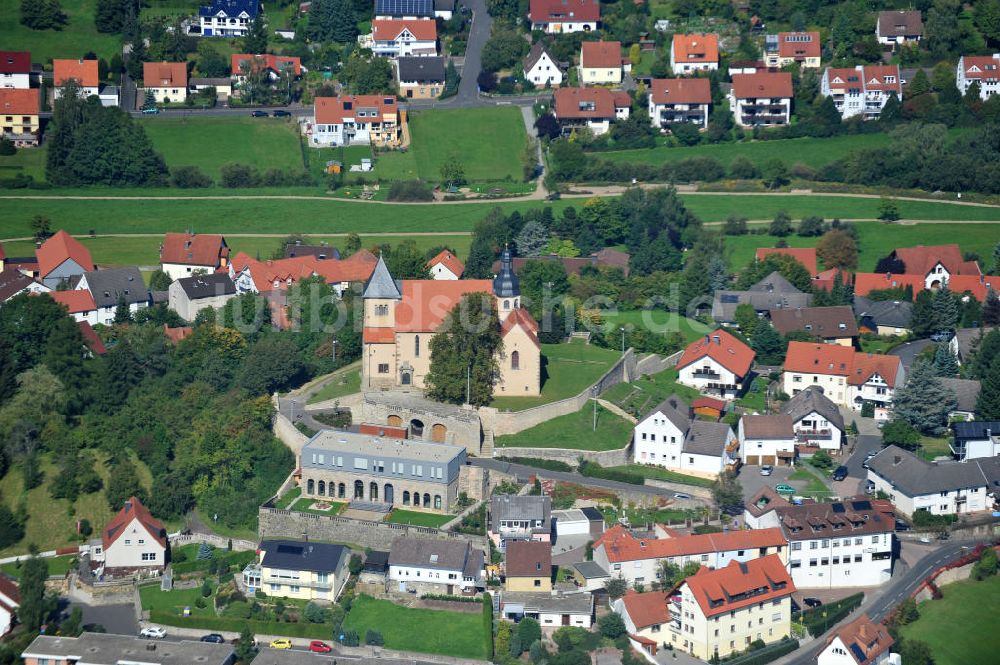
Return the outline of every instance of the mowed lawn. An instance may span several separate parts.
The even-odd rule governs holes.
[[[637,418],[644,416],[654,407],[675,393],[690,403],[694,399],[700,395],[697,390],[676,383],[678,373],[674,368],[653,375],[644,376],[631,383],[625,384],[619,384],[607,390],[603,397]]]
[[[46,145],[36,148],[18,149],[14,155],[6,156],[0,156],[0,179],[12,179],[18,175],[31,176],[39,182],[45,181]]]
[[[676,312],[671,312],[655,310],[620,310],[612,312],[603,312],[604,324],[604,329],[610,340],[616,340],[620,342],[619,328],[624,326],[626,331],[643,330],[661,334],[681,333],[686,341],[692,341],[710,331],[708,326],[698,321],[683,316]]]
[[[0,0],[0,31],[4,50],[31,51],[32,61],[44,63],[53,58],[79,58],[91,51],[107,60],[122,47],[120,36],[100,33],[96,29],[94,17],[97,0],[73,0],[61,2],[62,9],[68,19],[67,24],[60,30],[32,30],[20,23],[20,10],[21,0]]]
[[[969,665],[975,663],[995,663],[1000,649],[1000,631],[996,630],[996,619],[1000,614],[1000,577],[994,576],[983,582],[970,581],[960,582],[941,587],[944,598],[924,602],[919,605],[920,618],[915,622],[901,628],[905,640],[910,638],[926,642],[931,648],[936,665]]]
[[[406,153],[394,152],[381,155],[376,164],[374,176],[383,180],[405,180],[417,178],[433,182],[441,181],[440,166],[456,157],[464,167],[466,179],[473,182],[506,180],[522,180],[520,155],[527,137],[521,112],[518,107],[497,107],[493,108],[422,111],[412,112],[408,118],[412,142]]]
[[[273,168],[285,171],[300,172],[304,170],[296,125],[291,119],[239,117],[211,118],[174,118],[144,118],[140,121],[156,150],[161,153],[171,169],[180,166],[197,166],[207,175],[218,181],[223,165],[229,163],[252,165],[262,170]]]
[[[577,395],[601,377],[621,355],[619,351],[586,344],[583,340],[573,340],[568,343],[542,345],[543,366],[542,373],[542,388],[540,397],[507,397],[497,394],[491,406],[505,410],[522,410]]]
[[[602,407],[597,406],[597,426],[594,430],[594,409],[592,404],[588,404],[578,412],[557,417],[516,434],[497,437],[495,443],[498,448],[511,447],[559,448],[579,450],[615,450],[623,448],[628,445],[632,432],[632,424]]]
[[[439,528],[456,517],[453,515],[446,515],[394,509],[385,521],[390,523],[399,524],[404,524],[434,528]]]
[[[466,613],[402,607],[387,600],[378,600],[366,595],[361,595],[353,600],[351,609],[343,623],[343,628],[353,630],[363,639],[368,629],[377,630],[383,635],[385,648],[447,655],[463,658],[482,659],[490,658],[486,651],[486,638],[481,611]],[[481,610],[479,605],[473,606]]]

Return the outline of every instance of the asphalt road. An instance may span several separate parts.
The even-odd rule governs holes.
[[[918,340],[907,342],[889,351],[889,355],[896,356],[900,358],[905,369],[909,371],[916,356],[926,348],[935,343],[928,339],[918,339]]]

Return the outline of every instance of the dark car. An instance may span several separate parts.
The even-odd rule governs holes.
[[[848,470],[847,466],[841,465],[834,472],[832,476],[833,480],[838,481],[843,481],[848,475]]]
[[[293,114],[286,110],[274,110],[272,113],[273,117],[289,117]]]
[[[912,530],[910,524],[905,521],[901,519],[897,518],[895,521],[895,531],[905,531]]]
[[[225,640],[221,634],[215,633],[211,633],[213,634],[208,634],[201,637],[199,641],[218,644],[224,644]]]
[[[268,117],[268,113],[266,111],[256,110],[251,112],[251,117],[256,117],[254,118],[263,117]]]
[[[822,601],[817,598],[813,597],[807,597],[802,600],[804,605],[810,608],[815,608],[819,607],[823,605]]]

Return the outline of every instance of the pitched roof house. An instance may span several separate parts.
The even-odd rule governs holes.
[[[53,83],[55,87],[54,95],[57,100],[61,95],[61,88],[70,80],[76,81],[77,85],[81,88],[80,94],[84,96],[97,95],[99,91],[100,81],[97,59],[91,60],[53,59]]]
[[[390,95],[359,95],[335,97],[318,97],[314,99],[314,111],[313,122],[307,126],[307,132],[310,136],[310,146],[333,146],[357,144],[370,145],[397,145],[401,136],[401,119],[395,97]]]
[[[781,411],[792,418],[794,431],[798,442],[826,449],[839,450],[845,432],[844,419],[837,405],[825,396],[822,389],[817,386],[812,386],[801,391],[786,402]]]
[[[345,259],[322,259],[310,254],[281,259],[259,261],[242,252],[238,252],[229,263],[228,272],[236,287],[238,293],[267,293],[273,291],[284,291],[292,284],[302,279],[314,276],[320,276],[340,294],[353,282],[363,282],[369,278],[377,261],[376,257],[366,250],[362,250]]]
[[[974,82],[979,84],[980,89],[979,93],[980,99],[985,100],[1000,90],[1000,53],[994,53],[990,55],[984,55],[980,56],[966,55],[961,56],[958,61],[956,84],[963,96],[967,93]]]
[[[548,51],[544,42],[540,40],[533,44],[523,61],[523,70],[525,78],[531,81],[537,87],[559,87],[563,82],[563,74],[557,62]]]
[[[98,322],[109,325],[113,322],[117,306],[123,301],[132,314],[145,307],[150,303],[150,295],[138,267],[132,267],[86,272],[77,285],[77,289],[85,289],[91,293],[98,311]]]
[[[100,553],[91,560],[98,562],[107,574],[124,574],[133,572],[139,569],[161,569],[165,564],[165,554],[167,547],[166,531],[161,523],[153,517],[139,499],[133,496],[125,502],[123,507],[102,530],[99,545]]]
[[[532,30],[542,30],[548,33],[556,34],[578,32],[588,32],[596,30],[600,22],[601,12],[599,0],[530,0],[529,15]]]
[[[655,657],[662,641],[660,633],[666,634],[666,627],[671,621],[671,607],[677,608],[671,603],[671,591],[652,591],[640,593],[630,589],[624,596],[612,601],[612,610],[618,612],[625,623],[627,633],[631,641],[637,642],[648,655]]]
[[[678,382],[695,388],[704,393],[717,394],[721,397],[726,398],[738,396],[745,386],[756,353],[747,345],[723,329],[718,329],[686,346],[677,364],[679,372]]]
[[[0,88],[29,89],[32,67],[30,51],[0,51]]]
[[[719,62],[718,36],[714,34],[695,33],[683,34],[674,34],[671,45],[670,56],[671,71],[676,75],[690,74],[699,71],[717,70]]]
[[[912,315],[913,303],[909,301],[890,300],[884,301],[876,301],[860,296],[855,296],[853,306],[855,315],[859,321],[859,332],[864,333],[872,333],[882,336],[901,336],[909,333]]]
[[[39,269],[39,277],[41,281],[51,288],[55,288],[59,283],[72,278],[82,276],[85,272],[94,270],[94,265],[89,251],[84,245],[61,229],[44,242],[36,251]]]
[[[506,591],[537,592],[552,592],[552,545],[550,541],[516,540],[507,543],[505,558],[505,587]]]
[[[0,575],[0,638],[9,633],[12,627],[14,617],[21,600],[18,586],[15,582],[4,575]]]
[[[143,84],[146,91],[152,93],[156,101],[164,103],[185,101],[187,94],[188,77],[186,62],[143,62]]]
[[[446,69],[445,58],[437,56],[431,57],[408,56],[398,58],[396,62],[397,80],[400,87],[400,94],[408,98],[436,98],[443,93],[446,80]]]
[[[436,21],[431,19],[375,19],[372,23],[371,48],[376,55],[392,58],[404,56],[437,56],[437,36]]]
[[[621,52],[621,41],[586,41],[581,44],[580,59],[580,83],[594,85],[617,84],[621,83],[623,74],[623,62]]]
[[[54,290],[47,294],[58,303],[64,306],[77,322],[86,321],[92,325],[99,323],[97,307],[91,293],[87,290],[66,290],[62,291]]]
[[[200,311],[207,308],[220,309],[231,299],[236,297],[237,292],[235,284],[227,272],[215,272],[206,274],[194,275],[177,279],[171,283],[168,289],[168,298],[169,308],[175,311],[184,321],[194,321]]]
[[[290,71],[295,78],[299,77],[302,73],[301,59],[296,56],[287,56],[271,54],[232,54],[231,59],[231,77],[235,79],[243,79],[248,71],[266,71],[269,78],[273,80],[281,77],[286,71]]]
[[[199,7],[199,14],[201,34],[206,37],[245,37],[253,21],[263,9],[262,5],[259,0],[211,0],[210,6]]]
[[[400,590],[413,589],[446,590],[449,594],[451,589],[474,589],[484,585],[484,567],[485,555],[483,551],[472,547],[468,542],[456,540],[451,541],[423,539],[404,536],[394,540],[390,548],[389,561],[389,580],[398,583]]]
[[[793,93],[791,74],[787,72],[760,72],[752,74],[737,74],[732,76],[732,87],[729,97],[736,124],[743,127],[786,125],[790,122]]]
[[[652,464],[702,477],[715,478],[727,468],[733,468],[738,460],[738,442],[728,424],[694,419],[687,404],[678,395],[674,394],[649,411],[636,425],[633,433],[634,461],[639,464]]]
[[[38,145],[40,129],[40,99],[39,90],[27,88],[0,87],[0,114],[3,118],[3,124],[0,128],[0,136],[14,143],[16,147],[34,147]],[[4,76],[0,75],[0,85]]]
[[[845,625],[827,638],[825,646],[817,656],[816,665],[883,665],[888,662],[894,642],[885,625],[872,621],[866,613]]]
[[[500,495],[496,494],[491,497],[489,508],[489,528],[487,534],[500,551],[505,551],[507,541],[520,540],[529,540],[550,541],[552,529],[551,506],[551,498],[547,496],[515,495]]]
[[[859,334],[853,311],[850,306],[833,306],[829,307],[812,307],[788,309],[770,309],[770,318],[776,330],[783,336],[793,332],[805,332],[825,342],[849,346],[853,345]]]
[[[648,98],[650,119],[654,127],[668,129],[671,124],[678,122],[690,122],[702,129],[706,129],[710,107],[712,102],[710,80],[703,78],[675,78],[671,79],[651,79]]]
[[[434,15],[434,0],[375,0],[375,18],[432,18]]]
[[[449,249],[444,249],[426,263],[427,267],[430,271],[432,278],[436,280],[459,280],[464,272],[464,265]]]
[[[775,35],[767,35],[765,39],[764,60],[767,67],[779,69],[794,63],[803,68],[816,68],[820,66],[822,47],[819,31],[812,32],[781,32]]]
[[[858,352],[851,348],[838,345],[791,341],[789,345],[783,369],[783,388],[786,394],[793,395],[812,385],[823,387],[824,395],[839,405],[859,410],[865,401],[873,402],[877,409],[887,407],[891,401],[894,390],[905,383],[905,370],[899,357],[895,356]]]
[[[166,233],[160,248],[161,269],[173,279],[191,276],[195,271],[211,272],[227,267],[230,251],[224,237],[218,234]]]
[[[587,127],[596,135],[601,135],[609,131],[612,123],[617,120],[629,118],[632,101],[628,93],[601,88],[562,87],[555,91],[554,98],[553,113],[566,135],[576,127]]]
[[[46,293],[52,291],[49,287],[33,280],[19,271],[14,269],[0,271],[0,305],[22,293]]]
[[[895,95],[898,100],[902,100],[902,79],[898,65],[858,65],[853,68],[826,68],[821,79],[820,92],[824,97],[832,97],[836,108],[844,119],[860,116],[866,120],[878,119],[890,96]]]
[[[876,35],[879,43],[888,45],[903,44],[912,41],[920,41],[923,36],[923,25],[920,10],[890,10],[888,11],[880,11],[877,18]]]
[[[774,271],[745,291],[717,290],[714,295],[711,313],[713,319],[718,323],[725,325],[735,325],[735,313],[740,304],[750,304],[759,315],[774,309],[785,309],[811,306],[813,294],[803,292],[793,285],[778,272]]]

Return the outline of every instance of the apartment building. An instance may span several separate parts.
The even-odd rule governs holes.
[[[793,92],[791,74],[784,72],[759,72],[754,74],[741,74],[732,76],[732,88],[729,99],[735,122],[741,127],[747,128],[786,125],[790,123]]]
[[[711,103],[711,95],[710,80],[702,78],[674,78],[672,79],[652,79],[648,95],[648,111],[652,125],[658,129],[667,130],[676,123],[690,123],[701,129],[707,129]]]
[[[847,119],[860,116],[865,120],[877,120],[891,95],[902,101],[902,88],[901,77],[898,65],[859,65],[853,68],[828,68],[824,71],[819,92],[826,97],[832,97],[836,108],[843,118]]]

